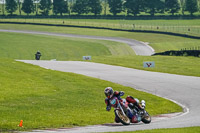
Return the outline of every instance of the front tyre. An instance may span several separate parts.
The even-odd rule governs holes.
[[[145,112],[144,110],[144,115],[142,116],[142,120],[141,121],[146,124],[149,124],[151,121],[151,117],[146,110]]]
[[[124,116],[121,110],[115,110],[114,113],[115,111],[115,115],[120,122],[124,125],[130,125],[130,119],[126,116]]]

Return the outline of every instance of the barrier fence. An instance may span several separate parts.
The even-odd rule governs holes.
[[[13,22],[32,23],[52,24],[66,25],[85,26],[108,28],[119,29],[128,30],[132,30],[151,31],[179,33],[182,34],[195,36],[200,37],[200,26],[198,25],[191,25],[191,26],[180,24],[167,24],[163,23],[158,20],[157,23],[148,23],[144,21],[144,22],[139,21],[135,21],[131,20],[131,21],[126,20],[112,21],[108,20],[108,22],[104,21],[99,21],[84,19],[82,20],[57,18],[58,19],[52,18],[0,18],[0,22]]]

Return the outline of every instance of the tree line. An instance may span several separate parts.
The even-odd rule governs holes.
[[[153,16],[157,13],[166,13],[166,12],[172,15],[181,11],[184,16],[184,11],[188,11],[192,16],[194,13],[199,11],[199,0],[0,0],[2,1],[1,6],[1,11],[4,16],[5,12],[5,9],[11,16],[17,10],[19,10],[19,14],[21,15],[22,11],[28,15],[35,12],[37,16],[38,15],[43,15],[48,16],[50,12],[51,11],[52,11],[54,15],[59,15],[58,14],[62,16],[64,13],[68,13],[70,15],[71,13],[75,13],[79,15],[83,14],[87,14],[91,13],[95,15],[95,16],[101,14],[104,9],[104,14],[105,16],[108,9],[114,16],[122,12],[126,12],[128,16],[129,15],[133,15],[136,16],[143,12],[147,13]]]

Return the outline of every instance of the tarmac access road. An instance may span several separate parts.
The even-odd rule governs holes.
[[[33,31],[29,31],[13,30],[8,30],[0,29],[0,32],[12,32],[16,33],[33,34],[45,35],[54,36],[60,36],[64,37],[81,38],[92,39],[101,40],[106,40],[119,42],[128,44],[134,51],[136,54],[137,55],[141,55],[148,56],[154,54],[154,49],[151,47],[146,43],[131,39],[124,38],[112,37],[95,36],[83,35],[67,34],[57,33],[49,32]]]
[[[184,113],[171,114],[161,115],[153,118],[152,122],[149,124],[144,124],[141,122],[137,124],[133,124],[128,126],[122,126],[122,124],[107,124],[90,126],[82,127],[71,128],[50,130],[39,130],[31,131],[37,133],[41,132],[42,133],[80,133],[103,132],[126,131],[130,131],[150,129],[165,128],[176,128],[183,127],[200,126],[200,114],[199,116],[200,108],[200,104],[199,100],[200,96],[200,77],[186,76],[177,75],[173,74],[162,73],[139,70],[117,66],[108,65],[96,63],[89,62],[73,61],[47,61],[25,60],[21,60],[21,62],[29,63],[35,65],[48,69],[66,72],[71,72],[88,76],[110,81],[116,83],[135,88],[139,90],[154,94],[165,98],[170,99],[182,106],[184,110]]]

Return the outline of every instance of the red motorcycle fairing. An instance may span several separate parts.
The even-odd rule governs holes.
[[[121,105],[122,105],[127,108],[129,103],[124,99],[118,100],[117,101],[117,97],[114,97],[109,100],[112,107],[117,108],[118,102],[119,101]]]
[[[116,108],[118,104],[118,102],[117,97],[114,97],[109,100],[112,107]]]

